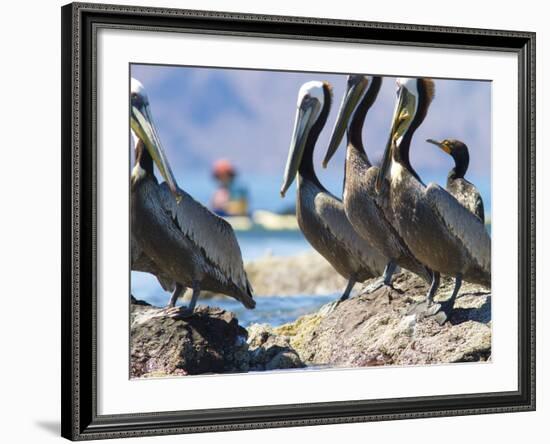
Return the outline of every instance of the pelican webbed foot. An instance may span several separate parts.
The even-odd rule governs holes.
[[[452,295],[448,300],[438,303],[433,304],[430,308],[427,314],[428,317],[432,317],[442,326],[450,317],[454,309],[454,305],[460,289],[462,284],[462,275],[458,274],[455,278],[455,283]]]
[[[426,318],[432,318],[441,325],[442,325],[449,320],[454,309],[454,304],[462,284],[462,275],[458,274],[455,278],[455,283],[452,295],[448,300],[435,303],[433,301],[433,294],[431,299],[427,298],[426,301],[416,305],[408,314],[416,314]]]
[[[375,292],[386,285],[384,281],[384,278],[379,278],[374,282],[367,286],[363,287],[359,295],[362,296],[374,293]],[[391,283],[389,286],[391,287]]]
[[[427,312],[434,306],[433,299],[439,287],[440,281],[440,272],[432,272],[432,281],[429,289],[427,293],[424,301],[414,304],[412,308],[408,310],[407,315],[415,315],[425,317]]]
[[[193,315],[194,311],[198,298],[200,294],[200,283],[197,281],[193,281],[192,288],[193,292],[190,303],[187,307],[176,307],[175,303],[183,291],[185,287],[178,283],[172,295],[168,306],[164,309],[159,312],[159,316],[163,316],[170,317],[178,319],[182,319],[187,318]]]
[[[338,306],[342,302],[348,299],[354,286],[356,282],[355,277],[351,276],[349,280],[343,293],[339,299],[333,302],[327,304],[320,309],[320,313],[325,316],[333,312]]]
[[[362,288],[360,295],[365,295],[373,293],[379,289],[383,287],[389,287],[390,289],[394,289],[392,285],[392,278],[397,266],[395,262],[391,261],[386,265],[382,277],[378,279],[373,283],[366,287]]]
[[[170,317],[176,319],[184,319],[188,318],[192,316],[194,312],[194,310],[189,307],[182,306],[180,307],[171,307],[164,310],[163,315],[167,317]]]
[[[322,316],[327,316],[334,312],[338,306],[339,306],[342,301],[343,300],[339,299],[338,300],[328,303],[323,306],[319,309],[319,314]]]

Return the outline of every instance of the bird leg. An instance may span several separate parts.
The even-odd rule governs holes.
[[[440,303],[434,304],[428,311],[427,316],[432,316],[442,326],[449,318],[453,310],[455,302],[462,284],[462,276],[460,273],[455,276],[455,283],[452,295],[449,299]]]
[[[333,312],[337,307],[340,303],[348,299],[351,292],[356,282],[356,278],[353,274],[349,279],[345,289],[341,297],[337,300],[327,304],[320,309],[320,313],[326,316]]]
[[[353,274],[349,279],[349,280],[343,294],[341,296],[339,300],[340,302],[348,299],[351,292],[356,282],[355,280],[355,276]]]
[[[200,294],[200,282],[195,279],[192,283],[192,289],[193,291],[192,295],[191,300],[186,308],[182,306],[177,312],[173,314],[173,317],[178,318],[184,318],[192,316],[194,311],[195,306]]]
[[[171,298],[169,306],[162,310],[162,315],[174,318],[178,318],[180,319],[188,317],[192,315],[198,298],[200,294],[200,281],[194,280],[192,284],[192,289],[193,291],[191,301],[187,307],[175,307],[174,305],[170,305],[177,300],[184,288],[181,284],[176,284],[176,288]],[[177,292],[179,287],[179,293]]]
[[[428,305],[428,307],[432,305],[433,301],[433,299],[439,287],[440,283],[440,273],[436,271],[433,271],[432,280],[432,282],[430,287],[426,296],[426,301]]]
[[[425,316],[427,311],[431,308],[433,303],[433,299],[439,287],[440,283],[440,273],[433,270],[432,275],[432,281],[429,289],[426,295],[425,301],[416,304],[408,311],[408,315],[416,314]]]
[[[385,286],[391,286],[392,277],[394,272],[396,268],[396,264],[394,261],[390,261],[386,266],[383,275],[383,282]]]
[[[389,261],[384,270],[383,276],[367,287],[361,291],[361,295],[373,293],[375,291],[384,286],[391,286],[392,277],[397,265],[394,261]]]
[[[180,283],[176,283],[175,289],[174,290],[169,301],[168,308],[172,308],[175,307],[177,301],[181,295],[184,289],[184,288]]]
[[[194,279],[192,289],[193,291],[191,300],[188,306],[188,311],[189,309],[192,313],[193,312],[195,307],[201,291],[200,288],[200,282]]]

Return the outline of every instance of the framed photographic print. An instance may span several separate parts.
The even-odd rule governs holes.
[[[62,7],[62,404],[62,436],[76,440],[521,411],[535,409],[535,34],[521,32],[73,3]]]

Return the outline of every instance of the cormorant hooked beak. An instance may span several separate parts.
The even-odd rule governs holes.
[[[362,75],[350,75],[348,78],[347,89],[339,110],[338,116],[333,130],[331,139],[325,156],[322,164],[323,168],[327,167],[328,163],[338,148],[345,133],[352,115],[362,97],[367,89],[369,82],[369,77]]]
[[[451,148],[447,141],[445,141],[439,142],[433,139],[427,139],[426,142],[433,144],[437,146],[442,150],[448,154],[451,154]]]
[[[285,170],[283,184],[280,190],[281,197],[285,197],[286,192],[293,182],[299,169],[306,144],[309,134],[319,115],[321,108],[321,103],[316,97],[308,95],[304,95],[301,101],[297,111],[295,123]]]
[[[178,204],[182,197],[178,191],[176,181],[167,159],[154,124],[148,103],[144,100],[139,100],[134,103],[131,96],[131,110],[130,114],[131,128],[137,136],[142,141],[158,168],[160,173],[166,181]]]
[[[376,181],[375,187],[377,192],[381,190],[383,181],[387,174],[391,163],[393,152],[399,145],[403,136],[410,126],[415,115],[418,104],[417,98],[406,86],[417,79],[398,80],[398,97],[392,120],[391,129],[385,149],[382,162]]]

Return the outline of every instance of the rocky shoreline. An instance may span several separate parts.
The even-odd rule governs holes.
[[[281,296],[291,296],[299,294],[329,294],[343,291],[347,283],[345,279],[337,273],[325,259],[314,251],[289,257],[266,256],[244,265],[250,281],[253,283],[255,295],[259,297],[276,295]]]
[[[451,317],[443,326],[431,318],[407,314],[416,302],[423,300],[427,285],[409,272],[400,272],[395,276],[393,289],[383,288],[369,294],[359,294],[339,304],[328,304],[316,312],[301,317],[290,323],[275,327],[265,324],[253,324],[244,329],[234,314],[215,307],[215,300],[209,301],[211,307],[198,306],[192,317],[182,319],[166,316],[164,310],[133,299],[131,305],[131,377],[146,377],[177,376],[216,373],[227,373],[302,368],[307,366],[354,367],[389,365],[413,365],[489,361],[491,356],[491,292],[485,288],[467,283],[464,284]],[[326,286],[328,281],[306,279],[287,286],[288,290],[299,285]],[[452,288],[452,279],[442,279],[440,299],[449,298]],[[267,276],[281,275],[280,285],[284,288],[284,270],[264,272]],[[319,273],[322,267],[309,267],[310,274]],[[333,279],[331,284],[341,289],[341,284]],[[262,285],[267,289],[271,284],[267,278]]]

